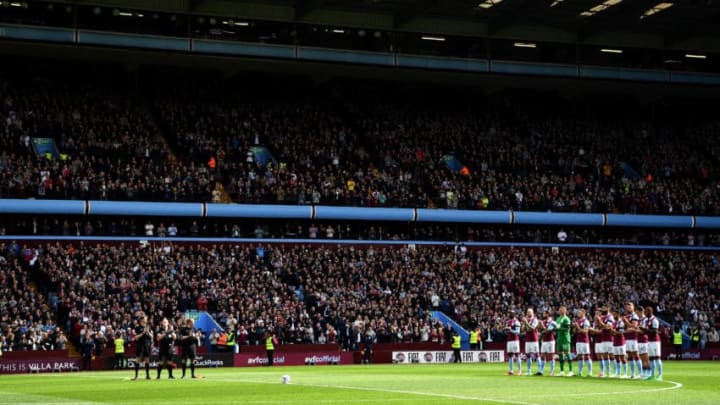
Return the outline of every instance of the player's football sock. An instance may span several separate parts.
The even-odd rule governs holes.
[[[513,372],[513,368],[514,360],[512,357],[509,357],[508,361],[509,371],[511,373]]]
[[[157,379],[159,379],[161,374],[162,366],[163,365],[158,364],[157,367]]]
[[[636,375],[642,375],[642,362],[638,359],[636,360],[635,361],[635,365]]]
[[[581,376],[583,371],[584,366],[584,362],[581,358],[579,361],[578,359],[578,375]]]
[[[194,362],[190,364],[191,371],[191,375],[194,379],[195,375],[195,369]]]
[[[622,361],[621,363],[622,375],[627,375],[627,363],[626,361]]]
[[[528,357],[526,361],[527,373],[528,375],[531,374],[532,364],[532,357]]]
[[[573,365],[572,358],[570,354],[566,354],[568,363],[568,368],[570,373],[574,372],[573,371]]]
[[[522,360],[518,355],[517,362],[517,370],[518,374],[521,374],[522,372]]]
[[[150,374],[149,370],[150,370],[149,360],[145,365],[146,378],[148,379],[150,378]]]
[[[135,373],[135,378],[137,379],[139,372],[139,363],[137,362],[136,361],[134,369]]]
[[[650,360],[650,369],[649,367],[648,377],[650,377],[654,376],[655,373],[656,363],[654,359],[652,360]]]
[[[657,374],[657,376],[661,377],[663,374],[663,366],[661,358],[656,360],[657,364],[656,368]]]
[[[635,373],[635,361],[633,360],[632,359],[629,363],[630,373],[631,377],[634,377]]]
[[[544,369],[545,361],[541,358],[539,359],[538,360],[538,372],[543,373]]]
[[[560,354],[559,357],[560,367],[560,371],[563,372],[564,372],[565,361],[564,358],[564,354]]]
[[[182,377],[184,377],[186,373],[186,367],[187,369],[185,362],[183,362],[182,367]]]
[[[550,373],[553,374],[554,374],[556,361],[554,359],[550,361]]]
[[[588,359],[587,361],[588,367],[588,375],[592,375],[593,373],[593,363],[592,359]]]

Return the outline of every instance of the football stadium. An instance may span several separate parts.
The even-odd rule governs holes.
[[[1,1],[0,13],[0,404],[314,404],[318,403],[651,404],[720,404],[720,114],[720,2],[713,0],[95,0]]]

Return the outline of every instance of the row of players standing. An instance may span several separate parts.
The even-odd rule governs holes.
[[[574,376],[571,352],[571,332],[575,334],[576,346],[576,357],[578,361],[578,375],[582,376],[584,365],[588,367],[587,376],[593,376],[593,365],[590,348],[591,335],[595,343],[594,350],[597,359],[600,363],[599,377],[662,379],[661,341],[659,320],[654,316],[652,307],[636,308],[633,303],[627,302],[623,314],[608,307],[597,307],[592,324],[587,317],[585,309],[578,309],[575,321],[569,319],[565,305],[558,308],[558,318],[554,318],[549,310],[544,312],[542,320],[536,318],[532,309],[528,309],[525,316],[519,319],[513,310],[505,326],[509,367],[508,375],[522,374],[522,363],[520,348],[520,335],[525,334],[525,353],[527,360],[527,375],[532,375],[532,363],[536,358],[538,363],[536,375],[545,375],[545,365],[550,364],[549,375],[555,375],[555,356],[557,352],[560,363],[560,377],[565,375],[565,362],[569,367],[568,376]],[[630,365],[630,375],[627,374],[628,361]],[[517,372],[514,371],[514,363],[517,363]],[[611,364],[614,368],[611,374]]]
[[[172,364],[176,345],[180,345],[181,350],[182,378],[185,378],[188,363],[191,371],[191,378],[196,378],[194,361],[197,355],[198,335],[194,328],[194,323],[192,319],[187,319],[178,323],[182,325],[177,332],[175,326],[165,317],[154,331],[148,323],[147,316],[141,316],[139,325],[135,329],[136,356],[134,380],[138,379],[140,365],[144,364],[146,379],[150,379],[150,358],[153,342],[158,345],[157,379],[159,379],[163,368],[167,369],[169,379],[174,379]]]

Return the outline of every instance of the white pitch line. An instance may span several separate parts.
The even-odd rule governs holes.
[[[659,388],[652,388],[636,390],[606,392],[574,393],[564,394],[542,395],[537,395],[537,397],[550,397],[555,398],[559,397],[594,396],[603,396],[608,395],[629,394],[644,393],[655,392],[659,392],[678,389],[684,386],[682,384],[677,382],[671,381],[661,381],[669,383],[674,385],[669,387]]]
[[[294,383],[293,385],[322,388],[334,388],[351,390],[400,394],[473,401],[481,401],[512,404],[517,405],[541,405],[538,403],[527,402],[505,399],[500,399],[462,395],[435,393],[416,391],[386,389],[382,388],[349,386],[339,385],[315,384],[300,384]],[[600,396],[643,393],[660,392],[678,389],[684,386],[680,383],[666,380],[662,382],[673,384],[669,387],[621,391],[571,393],[567,394],[537,395],[537,398],[577,397],[592,396]],[[257,384],[266,384],[275,385],[280,383],[274,382],[242,379],[226,378],[221,377],[219,378],[214,377],[212,378],[196,380],[193,381],[222,382],[237,382]],[[83,374],[82,377],[107,378],[107,376]],[[282,401],[269,401],[265,402],[257,401],[247,403],[282,403]],[[115,377],[111,379],[120,379],[130,381],[130,377]],[[58,402],[57,405],[66,405],[68,402]],[[360,400],[350,401],[351,402],[362,402]],[[373,402],[370,399],[363,402]],[[54,403],[46,405],[56,405]],[[14,405],[18,403],[13,402]]]

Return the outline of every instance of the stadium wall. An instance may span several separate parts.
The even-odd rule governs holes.
[[[39,351],[5,352],[0,358],[0,374],[16,374],[21,373],[78,371],[80,367],[80,358],[76,356],[69,356],[67,349],[53,351]],[[278,346],[275,355],[275,361],[278,366],[303,365],[311,366],[322,365],[360,364],[363,357],[362,349],[352,352],[341,352],[337,345],[290,344]],[[452,359],[449,344],[429,343],[400,343],[396,344],[378,344],[373,346],[372,363],[429,363],[448,362]],[[264,365],[266,360],[264,346],[242,346],[239,353],[214,353],[200,352],[195,362],[197,367],[203,368],[228,367],[251,367]],[[502,361],[504,346],[503,342],[484,342],[482,352],[486,355],[469,355],[469,351],[463,354],[465,362],[479,362]],[[705,349],[683,349],[683,358],[687,360],[720,360],[720,343],[709,343]],[[115,358],[112,349],[107,349],[102,356],[97,356],[93,362],[93,370],[112,370]],[[674,350],[670,342],[663,342],[663,359],[674,360]],[[127,360],[126,369],[131,370],[134,366],[133,350],[129,349],[125,355]],[[155,367],[156,356],[152,355],[151,366]]]
[[[381,52],[371,52],[295,46],[221,41],[77,29],[9,24],[0,24],[0,39],[4,39],[96,46],[166,51],[204,55],[218,55],[274,59],[325,62],[443,71],[453,71],[475,73],[488,73],[545,77],[558,77],[694,85],[720,85],[720,74],[702,73],[592,66],[573,64],[556,64],[461,58],[439,57]]]

